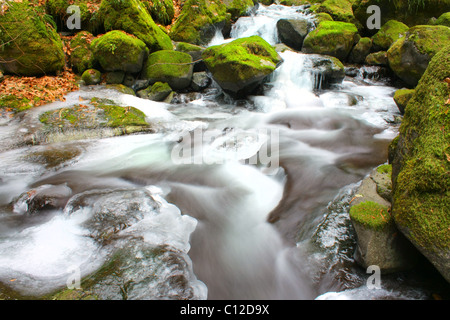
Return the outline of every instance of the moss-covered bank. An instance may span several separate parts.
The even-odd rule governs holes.
[[[399,136],[393,143],[394,150],[391,160],[393,167],[393,216],[399,228],[414,244],[436,267],[449,282],[450,280],[450,135],[450,119],[449,115],[450,107],[448,100],[450,96],[449,80],[450,76],[450,46],[446,46],[434,56],[415,90],[414,94],[407,105]]]

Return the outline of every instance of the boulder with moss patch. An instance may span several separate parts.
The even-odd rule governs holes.
[[[142,75],[142,79],[148,79],[150,83],[163,82],[168,83],[171,88],[175,90],[181,90],[189,87],[192,78],[193,68],[192,58],[189,54],[172,50],[162,50],[150,54],[143,68]]]
[[[259,36],[252,36],[250,37],[238,39],[228,43],[216,46],[211,46],[204,51],[202,56],[209,71],[211,72],[214,79],[224,91],[234,96],[244,96],[248,94],[258,87],[277,67],[282,60],[280,56],[272,46]]]
[[[102,79],[101,76],[101,72],[95,69],[88,69],[84,71],[81,77],[85,85],[95,85],[100,84]]]
[[[146,88],[137,92],[137,96],[144,99],[148,99],[154,101],[163,101],[172,93],[172,89],[167,83],[157,82],[152,85]]]
[[[391,204],[387,199],[390,199],[391,183],[391,165],[381,165],[372,171],[362,182],[356,192],[350,206],[350,218],[355,229],[357,237],[357,246],[354,257],[356,262],[365,268],[371,265],[377,265],[383,273],[390,273],[410,269],[416,261],[418,256],[416,250],[404,237],[400,235],[395,225],[394,220],[390,212]]]
[[[165,33],[157,26],[141,1],[137,0],[123,0],[119,1],[113,0],[102,0],[99,12],[101,15],[104,22],[104,27],[106,31],[117,30],[122,30],[135,36],[144,42],[151,52],[162,50],[172,49],[173,47],[171,40],[167,34]]]
[[[0,38],[0,67],[7,73],[29,76],[34,76],[46,74],[51,74],[62,70],[65,65],[65,57],[62,42],[53,25],[53,21],[46,16],[43,10],[39,7],[32,6],[26,1],[22,2],[9,2],[3,5],[6,10],[0,16],[0,23],[1,27]]]
[[[187,0],[184,5],[180,14],[175,22],[172,26],[170,33],[170,38],[175,41],[185,42],[200,45],[208,44],[214,36],[217,30],[222,30],[230,21],[231,15],[227,12],[227,8],[221,1],[215,0]]]
[[[302,51],[306,53],[313,53],[329,55],[333,56],[342,61],[345,61],[353,47],[359,39],[358,31],[354,24],[336,21],[323,21],[318,27],[307,35],[303,43],[303,47]]]
[[[352,1],[348,0],[327,0],[320,4],[320,5],[315,11],[319,13],[327,13],[332,17],[334,21],[339,21],[352,23],[356,25],[358,29],[362,27],[359,22],[354,16],[352,6]]]
[[[450,85],[444,80],[450,77],[450,45],[446,45],[434,56],[416,88],[413,96],[406,107],[405,114],[399,132],[399,138],[394,140],[391,149],[391,159],[393,170],[393,216],[399,229],[433,264],[446,280],[450,283],[450,217],[449,213],[450,203],[450,134],[450,119],[448,115],[450,111],[450,105],[446,103],[450,95]]]
[[[91,44],[92,51],[96,60],[105,71],[120,71],[132,73],[138,73],[142,68],[144,60],[147,58],[149,51],[144,42],[136,37],[119,30],[113,30],[93,40]]]
[[[236,20],[240,17],[246,14],[254,5],[253,0],[222,0],[226,7],[227,12],[231,15],[231,19]]]
[[[395,42],[387,52],[389,65],[396,75],[408,85],[412,87],[416,85],[426,69],[432,57],[443,47],[450,44],[450,28],[445,26],[432,26],[422,25],[413,27],[408,31],[405,37]]]
[[[404,37],[409,29],[409,27],[403,23],[395,20],[390,20],[386,22],[376,34],[372,36],[374,51],[387,51],[393,43],[400,39],[400,38]]]
[[[296,50],[302,50],[303,42],[306,36],[312,28],[311,23],[306,19],[279,19],[276,25],[279,39],[283,43],[292,48]]]
[[[349,62],[360,64],[364,63],[366,58],[370,53],[372,48],[372,40],[367,37],[363,37],[365,38],[361,38],[351,51],[349,57]]]

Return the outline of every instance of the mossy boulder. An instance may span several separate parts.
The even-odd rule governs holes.
[[[369,65],[378,66],[388,66],[388,62],[387,53],[386,51],[380,51],[378,52],[371,53],[366,57],[365,62],[365,64]]]
[[[450,204],[450,119],[448,115],[450,111],[450,106],[447,102],[450,96],[449,80],[450,76],[450,44],[440,50],[432,59],[416,88],[413,97],[409,100],[401,126],[399,130],[400,136],[393,142],[391,155],[393,182],[393,206],[392,211],[395,222],[400,230],[434,265],[449,283],[450,281],[450,216],[449,212]]]
[[[157,82],[152,85],[146,88],[137,92],[137,96],[144,99],[148,99],[154,101],[163,101],[172,93],[172,89],[167,83]]]
[[[352,1],[348,0],[327,0],[320,4],[320,5],[315,11],[318,13],[327,13],[332,17],[334,21],[340,21],[352,23],[356,25],[359,30],[360,26],[359,22],[354,16],[352,6]]]
[[[277,28],[278,36],[281,42],[294,49],[300,51],[302,48],[304,39],[309,32],[312,28],[310,22],[306,19],[279,19],[276,24]]]
[[[145,114],[141,111],[133,107],[116,105],[114,102],[106,99],[92,98],[91,101],[87,101],[82,104],[76,104],[71,106],[45,112],[39,116],[39,120],[44,126],[42,130],[45,135],[45,139],[49,141],[62,141],[115,136],[140,132],[147,132],[152,130],[149,124],[147,123]]]
[[[214,79],[224,91],[234,96],[244,96],[250,93],[263,82],[265,78],[273,72],[281,61],[281,58],[274,48],[259,36],[252,36],[250,37],[238,39],[228,43],[216,46],[211,46],[204,51],[202,56],[208,69],[211,73]]]
[[[144,60],[148,57],[149,51],[144,42],[134,36],[119,30],[113,30],[93,40],[91,44],[91,48],[95,58],[97,60],[104,71],[120,71],[132,73],[138,73],[142,68]]]
[[[353,47],[359,39],[358,31],[355,25],[350,23],[337,21],[323,21],[318,27],[307,35],[303,43],[302,51],[306,53],[312,53],[330,55],[335,57],[342,61],[345,61]]]
[[[166,26],[171,24],[173,20],[175,15],[175,11],[174,4],[172,0],[142,0],[143,3],[150,14],[156,23],[159,23]]]
[[[364,63],[366,58],[370,53],[372,48],[372,41],[371,39],[367,37],[362,37],[358,42],[353,48],[350,53],[349,58],[349,62],[360,64]]]
[[[91,41],[95,38],[92,34],[86,31],[81,31],[74,36],[70,42],[71,53],[70,54],[70,61],[73,71],[81,75],[85,70],[93,68],[95,66],[95,62],[94,55],[90,47]]]
[[[101,4],[99,12],[101,15],[104,22],[104,27],[106,31],[117,30],[121,30],[126,32],[132,34],[144,42],[151,52],[162,50],[167,50],[174,49],[171,40],[167,34],[162,31],[162,29],[157,26],[141,1],[137,0],[103,0]]]
[[[201,57],[203,52],[206,48],[202,46],[195,45],[184,42],[178,42],[175,46],[175,50],[189,54],[192,58],[194,63],[194,72],[199,71],[205,71],[206,67]]]
[[[381,165],[373,170],[360,184],[350,205],[349,215],[357,236],[357,245],[354,256],[356,262],[363,267],[366,268],[371,265],[378,265],[383,273],[389,273],[409,269],[413,266],[417,258],[417,254],[412,245],[403,236],[399,235],[390,211],[391,203],[385,198],[390,198],[391,192],[391,166],[387,165]]]
[[[253,0],[222,0],[223,4],[225,4],[227,12],[231,15],[231,19],[235,20],[244,15],[254,6]]]
[[[88,69],[84,71],[81,77],[85,85],[96,85],[100,83],[101,83],[102,78],[101,76],[101,72],[95,69]]]
[[[412,87],[416,85],[426,69],[432,57],[443,47],[450,44],[450,28],[445,26],[433,26],[421,25],[413,27],[406,33],[405,37],[395,42],[387,52],[389,64],[390,68],[394,71],[396,75],[408,85]]]
[[[449,27],[450,27],[450,12],[445,12],[447,13],[443,13],[435,22],[436,25],[443,25]]]
[[[167,83],[173,90],[181,90],[189,87],[192,78],[193,68],[192,58],[189,54],[172,50],[162,50],[150,54],[143,68],[142,74],[142,78],[147,79],[152,83],[161,82]]]
[[[372,36],[373,44],[375,51],[387,51],[393,43],[400,39],[400,38],[404,37],[409,29],[409,27],[403,23],[395,20],[390,20],[386,22],[376,34]]]
[[[394,100],[399,110],[402,114],[404,114],[407,104],[414,94],[415,90],[413,89],[400,89],[395,92],[394,96]]]
[[[187,0],[184,4],[181,12],[174,24],[172,26],[169,34],[171,39],[175,41],[184,42],[199,45],[205,45],[209,43],[214,36],[217,30],[222,30],[230,21],[231,16],[227,11],[227,7],[220,1],[216,0]]]
[[[41,8],[32,6],[26,1],[22,2],[8,2],[1,7],[7,9],[0,16],[0,67],[7,73],[29,76],[34,76],[54,73],[63,69],[65,65],[65,57],[62,42],[60,38],[52,24],[53,22],[44,12]]]

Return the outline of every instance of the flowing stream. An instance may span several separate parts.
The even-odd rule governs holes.
[[[37,297],[59,290],[78,278],[89,279],[77,284],[103,299],[368,299],[378,298],[423,299],[426,293],[419,287],[405,285],[395,280],[378,291],[366,288],[367,274],[352,261],[355,238],[348,215],[348,205],[358,184],[374,167],[387,161],[387,146],[396,135],[398,126],[393,119],[400,114],[393,100],[394,87],[362,77],[346,78],[343,83],[328,90],[317,90],[308,55],[285,50],[281,55],[284,62],[274,73],[262,94],[253,96],[244,101],[233,101],[214,88],[176,104],[153,102],[97,86],[70,93],[65,102],[56,102],[30,112],[22,119],[3,121],[0,127],[0,182],[0,289],[14,296]],[[75,104],[81,96],[85,99],[94,97],[107,98],[125,106],[133,106],[143,111],[155,129],[155,133],[70,141],[55,141],[46,145],[16,146],[13,140],[37,125],[36,113]],[[273,44],[277,44],[276,20],[282,18],[311,17],[303,7],[261,6],[248,17],[243,17],[236,22],[231,33],[232,39],[257,34]],[[64,163],[53,166],[32,156],[47,150],[72,154]],[[31,215],[33,200],[40,195],[62,201]],[[227,41],[218,35],[211,44]]]

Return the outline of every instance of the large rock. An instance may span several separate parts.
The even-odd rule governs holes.
[[[416,85],[426,69],[432,57],[443,47],[450,44],[450,28],[445,26],[430,26],[423,25],[410,28],[405,37],[394,43],[388,51],[388,59],[390,68],[394,71],[396,75],[408,85],[412,87]]]
[[[235,40],[229,43],[210,47],[204,51],[202,56],[209,71],[211,72],[214,79],[224,91],[234,96],[244,96],[250,93],[260,85],[277,67],[282,59],[272,46],[259,36],[253,36]]]
[[[363,267],[366,268],[372,265],[377,265],[380,269],[382,273],[387,273],[396,272],[412,268],[418,256],[414,247],[403,236],[399,235],[393,219],[390,213],[391,203],[384,198],[380,196],[380,190],[382,194],[389,193],[390,181],[390,174],[388,170],[379,170],[385,166],[381,166],[375,170],[366,178],[362,182],[356,193],[355,197],[351,204],[350,211],[350,218],[354,227],[357,237],[357,247],[355,253],[355,261]]]
[[[279,19],[276,24],[277,28],[278,36],[281,42],[294,49],[300,51],[302,48],[304,39],[309,32],[311,28],[310,22],[306,19]]]
[[[370,54],[372,47],[372,40],[367,37],[363,37],[365,38],[361,38],[351,51],[349,57],[349,62],[360,64],[364,64],[366,57]]]
[[[104,27],[106,31],[117,30],[122,30],[135,36],[144,42],[151,52],[159,50],[167,50],[174,49],[170,37],[165,33],[156,25],[151,16],[139,0],[123,0],[119,1],[113,0],[102,0],[99,12],[104,23]]]
[[[372,36],[373,45],[374,47],[374,51],[387,51],[393,43],[400,39],[400,38],[404,37],[409,29],[409,27],[403,23],[395,20],[390,20],[386,22],[376,34]]]
[[[208,0],[187,0],[184,4],[181,13],[173,25],[169,34],[172,40],[177,41],[200,45],[205,45],[209,43],[214,36],[217,30],[222,30],[230,20],[230,15],[227,11],[227,7],[220,1]]]
[[[193,69],[192,57],[189,54],[172,50],[162,50],[150,54],[143,68],[142,74],[142,78],[147,79],[152,83],[160,82],[167,83],[173,90],[181,90],[189,87],[192,79]]]
[[[34,76],[54,73],[63,69],[65,65],[65,57],[62,42],[59,36],[50,22],[44,15],[39,7],[34,7],[24,1],[20,3],[16,2],[8,2],[1,7],[7,10],[0,14],[0,44],[0,66],[6,73],[10,73],[27,76]]]
[[[147,58],[149,51],[144,42],[133,36],[119,30],[113,30],[99,37],[92,41],[91,46],[95,58],[99,63],[104,71],[120,71],[134,73],[141,71],[144,60]]]
[[[329,55],[336,57],[342,61],[346,60],[351,50],[358,40],[358,31],[354,24],[344,22],[328,21],[322,21],[316,29],[310,32],[306,37],[303,43],[303,47],[302,51],[306,53],[313,53]]]
[[[447,103],[450,93],[449,80],[444,81],[450,77],[450,45],[447,45],[433,57],[426,71],[416,87],[415,92],[407,106],[400,129],[400,135],[391,145],[390,159],[393,167],[393,204],[392,213],[398,227],[401,231],[434,265],[448,282],[450,282],[450,216],[449,212],[450,204],[450,141],[449,107]]]

